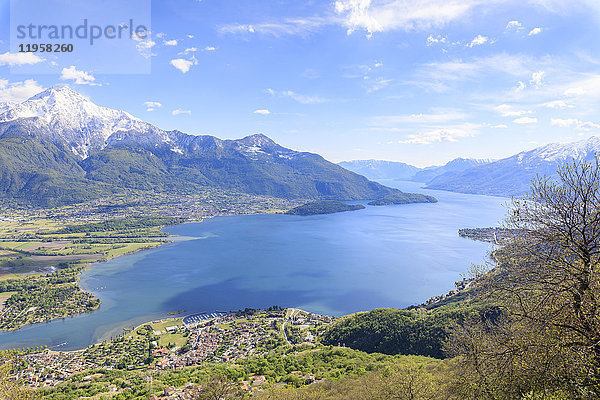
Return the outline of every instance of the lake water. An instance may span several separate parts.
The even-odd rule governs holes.
[[[235,310],[248,307],[261,308],[277,305],[337,316],[378,307],[402,307],[423,302],[433,296],[447,292],[472,264],[484,262],[490,245],[461,238],[457,234],[458,228],[496,226],[504,216],[506,199],[421,189],[417,183],[387,181],[382,183],[404,190],[434,195],[440,203],[368,207],[358,211],[310,217],[275,215],[219,217],[200,223],[169,227],[165,231],[178,236],[174,242],[155,249],[96,264],[81,275],[81,286],[101,299],[101,307],[93,313],[27,327],[15,332],[0,334],[0,348],[46,345],[54,349],[73,350],[121,333],[123,327],[130,327],[161,317],[172,311],[185,309],[186,313]]]

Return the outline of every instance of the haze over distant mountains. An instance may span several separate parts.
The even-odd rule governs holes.
[[[365,176],[371,179],[387,179],[410,180],[421,182],[427,182],[443,174],[460,172],[472,167],[486,164],[492,162],[489,160],[482,160],[461,158],[457,158],[441,166],[432,166],[424,168],[419,168],[405,163],[399,162],[376,160],[362,160],[346,161],[338,163],[338,165]]]
[[[281,146],[262,134],[253,135],[237,140],[222,140],[209,135],[195,136],[176,131],[164,131],[125,112],[98,106],[85,97],[66,86],[57,86],[41,92],[21,104],[0,104],[0,197],[17,203],[50,206],[80,202],[119,192],[122,188],[188,194],[206,187],[285,198],[351,200],[362,199],[377,199],[399,191],[371,181],[330,162],[316,154],[291,150]]]
[[[377,160],[356,160],[354,161],[346,161],[338,163],[338,165],[371,179],[411,179],[420,169],[414,166],[400,162],[385,161]]]
[[[405,174],[396,176],[385,176],[385,179],[392,179],[411,180],[425,183],[427,188],[473,194],[479,194],[499,196],[519,196],[525,194],[529,189],[532,180],[538,176],[556,177],[556,173],[560,166],[575,160],[593,160],[596,154],[600,153],[600,139],[596,137],[570,143],[554,143],[542,146],[532,150],[519,153],[510,157],[495,161],[466,159],[461,158],[453,160],[441,167],[431,167],[420,169],[413,175],[407,178]],[[343,163],[348,168],[352,170],[364,165],[365,161],[352,161]],[[365,173],[365,176],[377,179],[379,172]],[[370,161],[371,165],[387,165],[391,162]],[[404,170],[408,170],[407,165],[399,162]]]
[[[581,141],[563,144],[553,143],[528,151],[522,152],[515,155],[492,163],[471,168],[451,176],[441,176],[428,182],[427,188],[453,191],[465,193],[481,194],[503,196],[520,196],[529,190],[531,182],[537,175],[553,178],[561,165],[576,160],[593,160],[596,154],[600,153],[600,138],[592,137]]]

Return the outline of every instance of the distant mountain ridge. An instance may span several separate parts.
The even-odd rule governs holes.
[[[377,199],[399,191],[379,184],[330,162],[317,154],[296,151],[282,147],[262,134],[253,135],[237,140],[222,140],[209,135],[195,136],[176,131],[165,131],[121,111],[95,105],[90,100],[66,86],[57,86],[46,90],[19,104],[5,104],[0,109],[0,197],[21,203],[48,206],[79,202],[118,192],[124,188],[182,193],[193,193],[197,188],[208,187],[278,197],[323,200],[348,200]]]
[[[432,166],[424,168],[420,168],[404,163],[400,162],[377,160],[361,160],[345,161],[338,163],[338,165],[372,179],[386,179],[409,180],[426,183],[443,174],[460,172],[465,170],[474,166],[483,165],[491,162],[490,160],[486,160],[463,158],[456,158],[441,166]]]
[[[441,166],[427,167],[417,172],[411,179],[418,182],[422,182],[426,183],[431,181],[431,180],[443,175],[452,176],[446,174],[455,174],[473,167],[487,164],[491,162],[490,160],[465,158],[456,158]]]
[[[351,161],[344,161],[337,164],[347,169],[362,175],[370,179],[410,179],[421,169],[419,168],[405,163],[379,160],[355,160]]]
[[[584,140],[570,143],[552,143],[529,151],[525,151],[504,159],[499,160],[492,163],[467,169],[455,175],[439,176],[428,183],[427,188],[474,194],[480,194],[502,196],[520,196],[529,191],[531,180],[538,176],[556,177],[556,173],[560,166],[575,160],[583,160],[590,161],[594,159],[595,155],[600,153],[600,139],[595,136]]]
[[[458,192],[462,193],[488,195],[508,197],[513,196],[521,196],[529,191],[532,180],[539,176],[555,178],[558,169],[566,163],[576,160],[582,160],[591,161],[600,151],[600,138],[594,136],[587,139],[569,143],[552,143],[499,160],[482,160],[462,158],[455,159],[442,166],[427,167],[419,170],[407,179],[425,183],[425,188]],[[366,168],[377,169],[379,165],[395,164],[388,162],[375,161],[363,162],[354,161],[342,163],[355,172]],[[407,180],[406,175],[398,174],[394,179]],[[378,179],[379,172],[371,172],[372,179]],[[399,163],[403,168],[408,164]]]

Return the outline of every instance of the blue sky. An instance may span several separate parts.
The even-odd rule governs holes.
[[[334,1],[182,0],[152,1],[151,37],[133,44],[146,52],[142,59],[151,64],[151,73],[104,74],[97,48],[81,49],[76,58],[15,53],[15,43],[11,43],[9,2],[3,0],[0,15],[0,101],[20,101],[53,84],[66,83],[100,105],[124,110],[163,129],[176,129],[193,134],[210,134],[222,138],[237,138],[260,132],[293,149],[317,152],[333,161],[373,158],[407,162],[419,166],[443,163],[456,157],[500,158],[550,142],[568,142],[600,134],[600,47],[599,43],[600,0],[340,0]]]

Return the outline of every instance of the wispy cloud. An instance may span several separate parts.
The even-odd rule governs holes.
[[[254,114],[267,115],[271,114],[269,113],[271,112],[267,109],[258,109],[253,111]]]
[[[90,73],[84,71],[78,70],[75,66],[71,66],[68,68],[63,68],[60,78],[62,80],[72,80],[75,84],[82,85],[101,86],[100,84],[95,82],[95,77]]]
[[[507,104],[502,104],[495,107],[494,106],[494,110],[501,114],[501,116],[506,117],[515,117],[522,116],[528,114],[532,114],[533,112],[529,110],[524,110],[516,109],[512,106]]]
[[[600,124],[589,121],[585,122],[578,119],[568,119],[552,118],[551,121],[552,126],[564,128],[573,128],[584,131],[596,130],[600,130]]]
[[[427,38],[426,41],[426,45],[429,47],[439,43],[443,44],[447,42],[447,38],[446,36],[442,36],[440,35],[434,36],[430,34]]]
[[[5,79],[0,79],[0,102],[10,102],[19,103],[24,101],[38,93],[39,93],[45,89],[34,80],[30,79],[20,82],[15,82],[11,83]]]
[[[537,118],[533,117],[521,117],[513,120],[514,123],[519,124],[534,124],[538,122]]]
[[[553,100],[555,101],[550,101],[542,104],[543,107],[554,109],[572,108],[576,107],[573,105],[568,103],[563,100]]]
[[[532,36],[540,34],[542,32],[542,28],[536,27],[537,28],[533,28],[528,34],[528,36]]]
[[[518,54],[499,53],[491,56],[473,58],[469,60],[458,59],[442,62],[437,62],[425,64],[416,72],[418,78],[425,79],[430,82],[439,81],[459,81],[466,80],[478,77],[484,73],[499,72],[507,75],[519,77],[524,76],[529,76],[533,73],[532,66],[536,64],[531,57],[526,55]]]
[[[172,111],[172,115],[174,116],[181,115],[191,115],[191,111],[190,110],[176,109]]]
[[[519,31],[523,29],[524,29],[522,23],[516,20],[514,20],[508,22],[505,29],[508,31]]]
[[[149,112],[153,111],[157,108],[163,107],[161,106],[163,105],[159,102],[153,101],[148,101],[143,104],[147,107],[147,111]]]
[[[369,93],[376,92],[389,86],[392,81],[391,79],[387,79],[380,77],[373,79],[369,79],[365,81],[367,86],[367,92]]]
[[[305,35],[317,32],[324,26],[333,24],[335,20],[330,17],[309,17],[307,18],[287,18],[280,22],[267,23],[245,24],[234,23],[220,26],[217,30],[222,34],[240,34],[244,35],[253,34],[269,35],[277,37],[288,35]]]
[[[466,118],[466,114],[459,112],[445,112],[443,113],[415,114],[389,115],[387,116],[376,116],[371,119],[372,124],[376,126],[384,126],[389,127],[406,124],[438,124],[458,120],[462,120]]]
[[[134,33],[131,38],[136,41],[136,48],[139,54],[148,59],[157,55],[152,52],[152,48],[157,44],[151,38],[151,32],[147,31],[142,31],[144,32]],[[157,36],[161,34],[157,34]]]
[[[370,35],[377,32],[400,29],[408,31],[415,30],[424,30],[442,27],[450,22],[466,16],[476,7],[484,2],[480,0],[422,0],[418,1],[400,0],[336,0],[335,7],[337,14],[343,17],[343,24],[347,29],[348,34],[358,30],[364,30]]]
[[[400,140],[399,143],[410,144],[420,144],[427,145],[438,142],[457,142],[460,138],[472,137],[478,135],[483,125],[467,123],[464,124],[446,127],[441,127],[422,131],[418,133],[408,135],[406,139]]]
[[[319,96],[313,95],[312,96],[308,95],[299,94],[293,91],[289,90],[280,91],[276,91],[270,88],[269,88],[264,91],[272,96],[274,96],[293,99],[295,101],[302,104],[317,104],[329,102],[330,100]]]
[[[27,65],[35,64],[46,61],[33,53],[29,52],[17,53],[13,53],[7,52],[0,55],[0,66],[6,65],[10,66]]]
[[[480,35],[478,35],[466,46],[471,48],[475,46],[479,46],[485,44],[489,39],[488,37]]]

